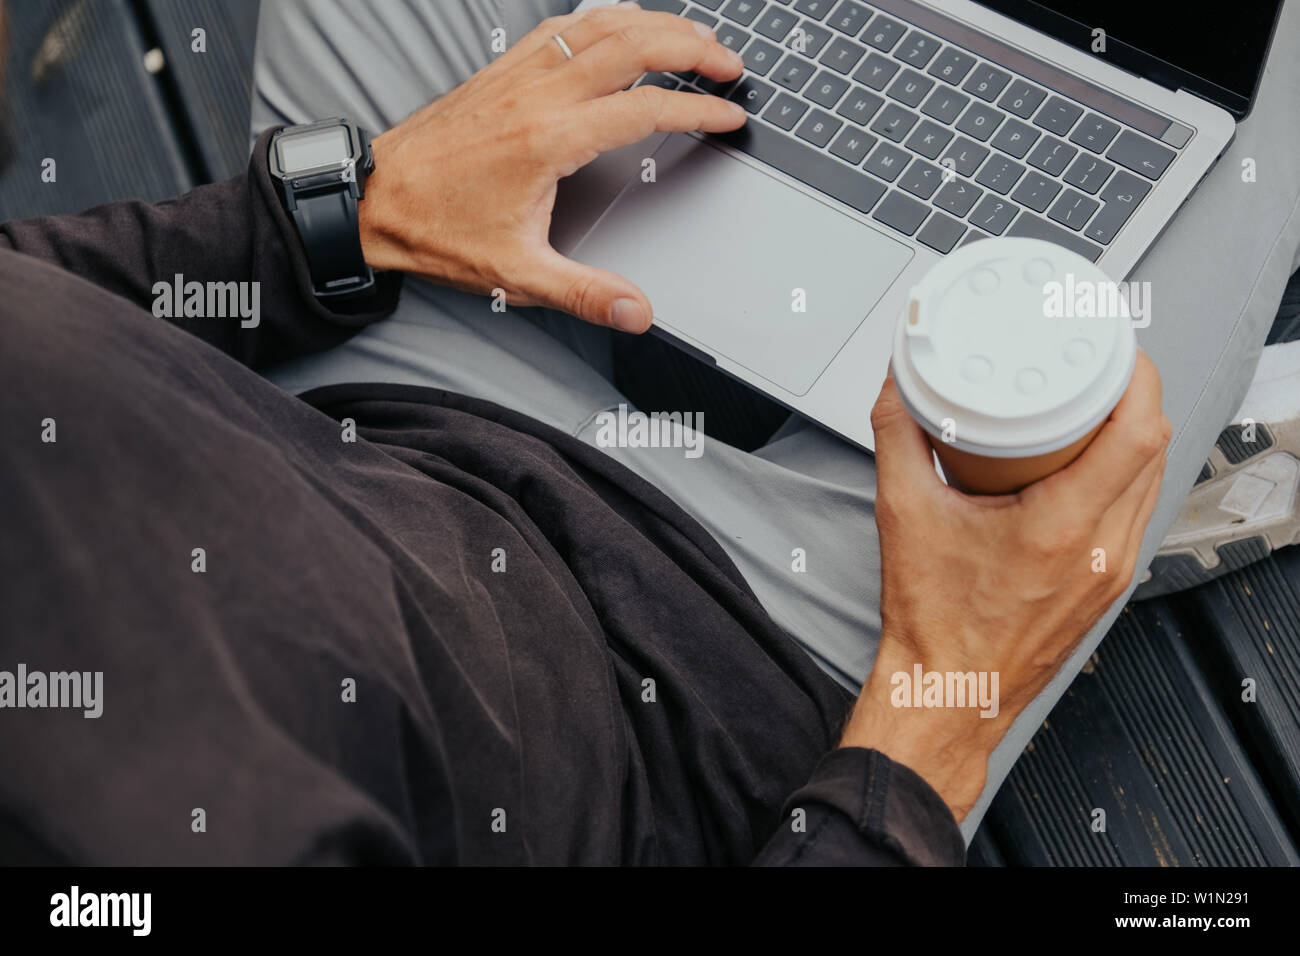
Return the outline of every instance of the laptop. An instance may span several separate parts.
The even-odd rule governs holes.
[[[644,289],[655,308],[655,333],[861,447],[874,448],[868,414],[888,369],[893,329],[910,288],[942,255],[987,236],[1033,236],[1063,245],[1097,264],[1114,280],[1124,280],[1226,148],[1251,105],[1282,2],[1240,3],[1180,32],[1174,6],[1106,0],[639,0],[641,6],[702,21],[746,61],[738,81],[720,84],[694,74],[648,74],[638,82],[729,97],[751,113],[745,128],[729,135],[664,134],[604,155],[563,182],[551,233],[556,248],[577,260],[621,273]],[[581,10],[614,1],[585,0]]]

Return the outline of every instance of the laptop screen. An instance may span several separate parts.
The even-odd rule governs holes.
[[[1128,0],[979,0],[984,4],[1091,53],[1095,28],[1105,30],[1106,50],[1096,54],[1123,68],[1172,88],[1182,87],[1223,106],[1240,118],[1250,107],[1282,0],[1255,0],[1219,6],[1209,20],[1189,7]]]

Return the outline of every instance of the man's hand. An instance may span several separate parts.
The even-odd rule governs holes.
[[[734,80],[743,69],[739,56],[719,44],[711,31],[692,20],[623,4],[546,20],[468,82],[372,141],[376,165],[359,208],[366,261],[375,269],[412,272],[461,289],[486,294],[502,288],[510,305],[548,305],[592,322],[636,333],[647,330],[654,314],[644,293],[623,277],[563,258],[548,243],[557,182],[608,150],[639,141],[657,131],[730,131],[742,125],[746,114],[742,107],[717,97],[646,86],[625,90],[647,71],[694,71],[716,80]],[[560,34],[574,56],[570,61],[553,38]]]
[[[1162,412],[1159,374],[1144,353],[1139,352],[1131,384],[1111,416],[1084,453],[1065,469],[1010,496],[968,497],[944,485],[935,474],[930,444],[901,403],[892,378],[887,379],[872,412],[878,473],[877,515],[882,559],[882,638],[875,665],[847,727],[841,745],[874,748],[922,775],[962,820],[984,788],[987,758],[1018,714],[1047,685],[1091,627],[1132,582],[1142,538],[1158,497],[1172,429]],[[925,672],[997,672],[1000,710],[995,718],[980,717],[978,707],[906,708],[891,706],[891,677],[899,671],[911,675],[916,664]]]

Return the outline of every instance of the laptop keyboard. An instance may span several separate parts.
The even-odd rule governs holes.
[[[753,116],[743,129],[716,138],[849,205],[887,227],[943,254],[988,234],[1047,239],[1097,261],[1175,158],[1176,150],[1118,122],[857,0],[639,0],[641,8],[683,15],[711,26],[721,43],[741,54],[747,69],[736,82],[718,83],[695,74],[649,74],[639,82],[725,96],[743,105]]]

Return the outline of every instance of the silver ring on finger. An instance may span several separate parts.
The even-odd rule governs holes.
[[[571,49],[559,33],[553,35],[553,39],[568,60],[572,60],[574,55]]]

